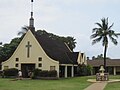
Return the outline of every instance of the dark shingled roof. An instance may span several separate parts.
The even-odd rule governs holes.
[[[72,52],[68,53],[67,53],[69,57],[74,63],[74,64],[78,64],[77,61],[79,53],[80,52],[76,52],[70,53]]]
[[[107,59],[106,62],[106,66],[120,66],[120,59]],[[87,60],[87,64],[92,65],[94,67],[99,67],[99,66],[104,64],[104,60]]]
[[[35,36],[37,40],[42,47],[46,54],[51,58],[57,61],[59,61],[60,64],[77,64],[78,53],[75,52],[71,52],[63,42],[49,38],[47,35],[38,35],[37,32]]]

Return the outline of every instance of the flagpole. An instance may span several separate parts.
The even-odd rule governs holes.
[[[33,0],[31,0],[31,18],[33,15]]]

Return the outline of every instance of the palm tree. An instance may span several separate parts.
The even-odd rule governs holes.
[[[22,31],[20,31],[19,30],[18,35],[25,35],[28,30],[30,29],[29,26],[24,26],[23,28],[22,26]]]
[[[106,55],[108,46],[109,38],[111,40],[113,44],[117,45],[118,44],[117,39],[119,34],[120,36],[120,34],[116,33],[115,32],[115,31],[111,29],[113,26],[113,24],[109,26],[108,23],[108,18],[102,18],[101,21],[103,23],[95,23],[98,27],[97,28],[93,28],[92,34],[93,33],[90,38],[93,39],[92,44],[93,45],[97,43],[98,42],[102,41],[102,44],[104,48],[104,66],[106,72]]]

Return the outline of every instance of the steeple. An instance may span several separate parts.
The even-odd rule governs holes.
[[[35,33],[34,21],[33,14],[33,0],[31,0],[31,16],[29,20],[29,27],[33,34]]]

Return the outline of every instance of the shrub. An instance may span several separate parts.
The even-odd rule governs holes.
[[[91,75],[92,67],[90,65],[80,64],[82,65],[78,65],[77,72],[79,76],[86,76]]]
[[[39,72],[42,71],[40,69],[36,69],[33,71],[34,75],[35,76],[39,76]]]
[[[4,76],[17,76],[18,74],[18,69],[12,68],[8,69],[7,69],[2,72],[4,72]]]
[[[40,69],[35,69],[33,73],[34,73],[34,78],[39,77],[57,77],[57,71],[56,70],[50,71],[45,70],[41,71]]]
[[[86,69],[87,67],[87,75],[91,75],[92,70],[93,72],[93,67],[89,65],[87,65]]]
[[[48,72],[47,70],[43,70],[45,71],[40,71],[39,73],[39,77],[49,77]]]
[[[57,77],[57,71],[55,70],[51,70],[53,71],[48,71],[48,76],[51,77]]]

